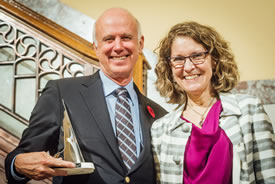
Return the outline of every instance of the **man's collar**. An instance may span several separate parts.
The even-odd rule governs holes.
[[[101,79],[103,83],[103,89],[105,98],[106,97],[112,94],[115,89],[122,87],[126,88],[129,94],[131,99],[135,99],[133,97],[133,95],[135,92],[133,82],[133,80],[132,80],[125,86],[121,86],[116,83],[106,76],[102,71],[101,69],[99,72],[99,74]]]

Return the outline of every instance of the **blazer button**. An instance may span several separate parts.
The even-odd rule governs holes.
[[[182,126],[182,131],[186,133],[190,131],[190,129],[188,125],[186,124],[188,123],[184,123]]]
[[[130,183],[130,179],[127,175],[127,177],[125,177],[125,181],[126,183]]]
[[[181,163],[181,160],[179,156],[174,155],[173,158],[173,160],[177,166],[178,165]]]

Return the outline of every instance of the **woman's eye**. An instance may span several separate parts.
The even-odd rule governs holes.
[[[202,59],[204,57],[204,53],[197,53],[199,54],[195,54],[191,56],[189,56],[193,59]]]
[[[184,60],[186,58],[182,57],[175,57],[174,60],[175,62],[179,62]]]

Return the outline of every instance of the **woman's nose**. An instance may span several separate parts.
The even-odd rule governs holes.
[[[184,65],[184,70],[186,71],[190,71],[194,68],[194,64],[193,63],[190,59],[191,58],[186,58]]]

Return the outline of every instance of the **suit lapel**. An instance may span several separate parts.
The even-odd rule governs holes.
[[[97,124],[106,141],[112,150],[116,158],[121,164],[122,167],[124,164],[121,158],[116,140],[111,123],[107,106],[104,95],[102,83],[101,79],[98,72],[93,75],[87,81],[83,82],[82,87],[80,91],[84,101],[89,110],[89,111]],[[136,86],[134,86],[136,92],[138,96],[139,106],[140,121],[141,125],[143,140],[143,148],[141,153],[135,165],[129,172],[133,172],[143,164],[148,154],[152,154],[151,153],[150,130],[151,124],[154,120],[147,111],[146,106],[147,105],[146,98],[141,94]]]
[[[135,171],[138,168],[143,164],[148,154],[151,154],[150,129],[152,121],[153,121],[151,116],[150,118],[148,111],[147,113],[146,104],[147,106],[146,98],[141,94],[136,86],[134,86],[136,92],[138,96],[139,106],[139,111],[141,127],[143,139],[143,148],[141,153],[136,163],[132,169],[129,171],[131,172]]]
[[[108,111],[107,106],[105,99],[103,89],[102,82],[100,79],[98,71],[97,73],[92,76],[91,80],[84,82],[82,85],[81,93],[84,101],[98,126],[100,130],[113,152],[116,158],[121,162],[120,154],[118,149],[117,142],[115,138]]]

